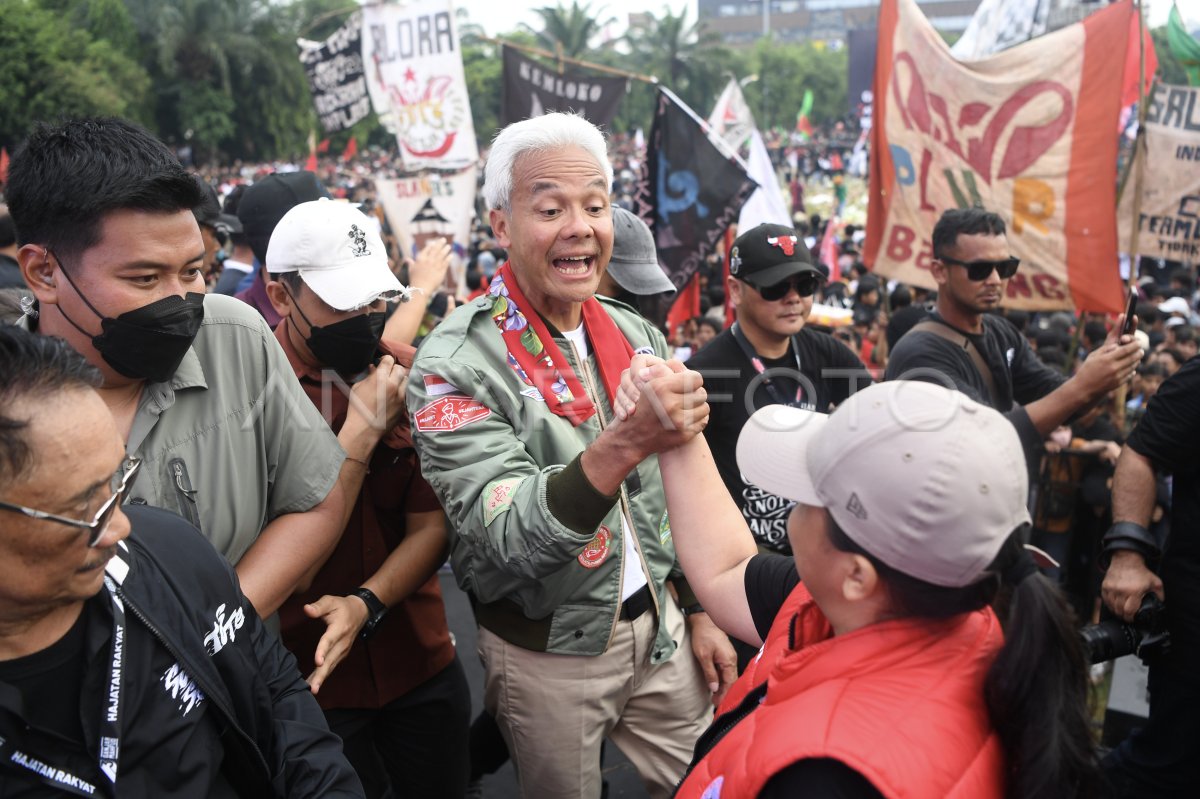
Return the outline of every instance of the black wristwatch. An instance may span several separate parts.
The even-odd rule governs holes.
[[[696,614],[705,613],[704,609],[700,603],[696,603],[691,605],[680,607],[681,611],[685,618]]]
[[[346,596],[357,596],[366,604],[369,615],[360,633],[359,637],[365,640],[370,638],[376,631],[379,624],[387,613],[388,609],[382,602],[371,590],[364,587],[359,587]]]

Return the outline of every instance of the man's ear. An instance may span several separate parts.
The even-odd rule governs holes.
[[[939,286],[945,286],[949,279],[949,267],[945,263],[935,258],[930,260],[930,270],[932,275]]]
[[[883,589],[882,583],[876,569],[869,559],[859,554],[851,553],[846,553],[849,563],[842,582],[842,591],[844,599],[854,602],[859,602],[878,599],[878,595]]]
[[[489,211],[489,220],[497,243],[502,247],[508,249],[511,245],[511,240],[508,214],[502,210],[498,209],[493,209]]]
[[[726,289],[727,295],[730,299],[731,304],[735,309],[740,303],[742,298],[741,294],[744,288],[741,281],[731,275],[726,277]]]
[[[28,244],[18,249],[17,258],[19,267],[26,284],[41,304],[56,305],[58,290],[58,268],[57,259],[50,259],[48,249],[40,245]]]
[[[293,306],[291,294],[285,288],[281,281],[275,280],[269,280],[265,285],[268,298],[277,314],[285,318],[290,317],[291,311]]]

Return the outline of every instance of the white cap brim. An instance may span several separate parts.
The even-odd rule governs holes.
[[[378,298],[391,299],[404,293],[404,287],[387,266],[386,261],[375,262],[361,261],[341,268],[303,269],[298,270],[301,277],[320,299],[337,311],[350,311],[375,302]]]
[[[811,506],[824,506],[814,486],[807,462],[807,453],[812,443],[828,422],[829,415],[778,405],[769,405],[754,413],[743,427],[736,446],[737,463],[745,481],[775,495]]]

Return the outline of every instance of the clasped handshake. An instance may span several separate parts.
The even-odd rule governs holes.
[[[617,421],[613,431],[637,443],[638,447],[647,453],[661,452],[684,444],[703,431],[709,420],[710,411],[701,373],[687,369],[679,360],[666,360],[650,355],[636,355],[623,375],[613,406],[613,411]]]

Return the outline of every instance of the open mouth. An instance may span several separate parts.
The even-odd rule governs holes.
[[[579,256],[567,256],[556,258],[552,262],[556,270],[564,276],[571,277],[584,276],[590,273],[595,263],[595,257],[591,255],[583,255]]]

